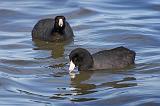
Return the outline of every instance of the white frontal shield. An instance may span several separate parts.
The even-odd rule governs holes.
[[[71,59],[69,69],[70,73],[71,72],[74,70],[75,66],[75,65],[72,61]]]
[[[59,23],[58,23],[61,28],[63,25],[63,19],[59,19]]]

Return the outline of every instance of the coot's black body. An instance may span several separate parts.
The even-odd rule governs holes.
[[[32,38],[34,39],[38,39],[46,41],[56,42],[70,40],[68,39],[73,39],[74,33],[73,35],[73,31],[69,24],[66,20],[64,16],[56,16],[55,19],[47,18],[49,19],[43,19],[39,21],[38,22],[34,27],[32,31]]]
[[[91,55],[86,49],[81,48],[77,48],[72,51],[69,56],[70,60],[74,65],[78,67],[78,70],[91,70],[108,69],[119,69],[124,68],[130,65],[134,64],[135,58],[136,53],[134,51],[130,50],[129,49],[122,46],[113,49],[100,51],[96,53]],[[75,68],[70,68],[70,71],[73,71],[71,70]]]

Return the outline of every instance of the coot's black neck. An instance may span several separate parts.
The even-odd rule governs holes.
[[[55,24],[53,29],[52,32],[53,33],[55,33],[64,34],[65,26],[62,27],[58,26]]]
[[[56,29],[58,30],[53,29],[52,34],[55,33],[59,33],[60,35],[64,34],[64,30],[62,30]]]

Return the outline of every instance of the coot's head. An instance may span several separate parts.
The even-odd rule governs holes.
[[[81,48],[77,48],[73,50],[72,50],[70,54],[69,53],[70,64],[69,71],[72,72],[77,65],[79,71],[84,70],[82,71],[87,70],[91,68],[92,68],[93,64],[93,60],[92,55],[85,49]]]
[[[65,26],[65,22],[66,20],[64,16],[56,16],[55,19],[54,27],[56,31],[59,31],[64,30]]]

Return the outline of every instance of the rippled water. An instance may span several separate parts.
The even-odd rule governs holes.
[[[0,77],[0,105],[4,106],[57,106],[76,105],[83,106],[81,105],[104,106],[160,106],[160,83],[159,85],[160,77],[160,0],[80,0],[58,0],[60,1],[52,0],[1,0],[0,3]],[[136,64],[134,67],[117,71],[107,70],[90,72],[81,72],[74,77],[72,79],[68,72],[68,55],[70,51],[77,47],[81,47],[86,48],[93,53],[100,50],[112,48],[123,45],[137,52],[136,60]],[[52,43],[40,41],[32,41],[31,34],[31,30],[38,20],[47,17],[54,17],[57,15],[62,15],[66,16],[73,29],[75,34],[74,41],[66,44],[60,43]]]

